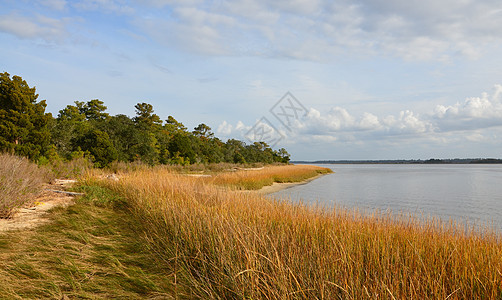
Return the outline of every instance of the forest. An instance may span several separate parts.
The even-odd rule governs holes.
[[[42,164],[55,160],[70,160],[82,158],[88,159],[97,167],[108,167],[113,161],[128,162],[142,162],[150,165],[163,164],[172,164],[183,165],[227,162],[232,163],[288,163],[291,155],[283,148],[274,150],[264,142],[247,143],[236,139],[229,139],[225,142],[216,137],[208,125],[201,123],[191,131],[171,115],[164,121],[156,114],[151,104],[142,102],[135,105],[136,116],[132,117],[122,114],[110,115],[104,102],[97,99],[86,101],[75,101],[60,110],[56,117],[46,111],[46,100],[37,101],[38,95],[35,87],[31,87],[19,76],[11,76],[8,72],[0,73],[0,152],[8,152],[27,157]]]

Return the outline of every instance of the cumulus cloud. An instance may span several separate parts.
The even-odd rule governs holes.
[[[471,97],[466,99],[462,102],[457,102],[456,104],[448,106],[442,105],[438,105],[434,110],[433,119],[437,122],[437,126],[441,131],[454,130],[461,130],[478,129],[496,126],[502,126],[502,104],[501,100],[502,90],[502,85],[495,85],[494,92],[491,97],[488,93],[484,93],[479,97]]]
[[[224,121],[218,126],[217,131],[217,132],[219,135],[228,136],[232,133],[233,127],[233,126],[225,121]]]
[[[402,111],[396,116],[388,116],[381,118],[371,113],[365,113],[357,117],[348,112],[345,108],[335,107],[324,113],[312,108],[304,118],[294,122],[290,131],[283,130],[277,123],[277,127],[267,127],[271,132],[276,131],[275,134],[287,136],[297,141],[306,140],[320,141],[322,138],[326,141],[349,141],[354,142],[369,139],[382,138],[390,136],[407,137],[421,135],[432,132],[433,126],[429,121],[420,118],[420,116],[410,111]],[[252,126],[246,126],[240,121],[235,127],[225,121],[218,126],[218,133],[228,136],[246,137]]]
[[[325,112],[311,108],[304,118],[296,120],[290,131],[281,131],[285,136],[298,142],[319,141],[323,139],[327,142],[341,142],[362,143],[372,140],[388,140],[420,138],[441,143],[459,138],[458,133],[462,134],[462,139],[471,142],[478,142],[490,140],[483,133],[484,128],[497,127],[502,128],[502,85],[495,85],[494,91],[491,95],[484,93],[479,97],[471,97],[452,105],[440,105],[436,106],[433,113],[425,114],[419,114],[410,110],[404,110],[395,115],[378,116],[372,113],[366,112],[360,115],[354,115],[344,108],[340,107],[334,107]],[[218,132],[228,136],[243,137],[251,127],[245,125],[240,121],[235,127],[225,121],[218,126]]]
[[[403,136],[408,135],[417,135],[432,132],[433,127],[431,123],[413,112],[408,110],[402,111],[396,116],[389,115],[380,118],[374,114],[366,112],[357,117],[351,114],[346,110],[340,107],[336,107],[323,114],[312,108],[306,118],[298,125],[297,129],[307,134],[328,135],[341,135],[350,134],[351,136],[368,138],[370,136],[394,136],[399,135]]]

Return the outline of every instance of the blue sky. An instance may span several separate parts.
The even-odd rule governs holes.
[[[250,142],[257,137],[248,135],[264,117],[269,123],[268,130],[282,138],[273,143],[275,148],[285,147],[296,160],[339,159],[414,159],[472,157],[502,157],[502,2],[486,0],[425,0],[417,1],[377,0],[209,1],[187,0],[103,0],[81,1],[57,0],[0,0],[0,60],[3,71],[20,76],[36,87],[41,99],[47,99],[48,110],[55,115],[69,103],[94,99],[104,100],[110,113],[134,116],[134,104],[141,102],[151,103],[159,116],[165,120],[170,114],[190,128],[206,122],[221,139],[236,138]],[[285,126],[270,110],[289,91],[305,109]]]

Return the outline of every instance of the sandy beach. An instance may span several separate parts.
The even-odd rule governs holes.
[[[275,182],[271,185],[267,186],[255,191],[261,194],[270,194],[286,189],[290,188],[294,186],[306,184],[326,174],[320,174],[316,176],[300,182],[284,183],[279,183]]]

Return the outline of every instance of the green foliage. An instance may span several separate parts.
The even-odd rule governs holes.
[[[170,115],[164,123],[155,113],[152,105],[144,102],[135,105],[136,116],[132,118],[125,115],[110,116],[106,111],[107,107],[102,100],[94,99],[86,102],[78,101],[60,110],[56,118],[44,113],[46,101],[36,102],[35,88],[31,88],[20,77],[14,76],[11,81],[8,73],[2,73],[0,87],[1,94],[0,103],[0,150],[11,151],[33,158],[42,165],[59,161],[70,161],[76,159],[89,159],[99,167],[109,166],[113,161],[128,162],[137,161],[151,165],[159,164],[177,164],[184,165],[198,163],[202,164],[227,162],[232,163],[289,163],[289,154],[283,149],[276,151],[263,142],[258,142],[248,145],[241,141],[230,139],[225,143],[216,137],[208,125],[201,123],[191,132],[180,122]]]
[[[76,106],[71,105],[67,105],[64,109],[60,110],[57,118],[60,120],[75,121],[84,121],[85,119],[85,114],[81,113],[78,107]]]
[[[113,116],[108,119],[106,123],[106,130],[114,146],[118,153],[118,160],[126,162],[134,161],[136,157],[137,152],[137,148],[141,143],[141,132],[137,128],[134,122],[129,117],[125,115],[119,114],[120,115]]]
[[[207,125],[203,123],[202,123],[195,127],[193,132],[192,132],[195,136],[203,138],[207,138],[206,139],[214,136],[214,133],[211,132],[211,128]]]
[[[76,106],[78,109],[79,113],[85,115],[86,119],[89,120],[103,120],[108,118],[109,114],[105,112],[107,108],[104,104],[104,102],[97,99],[93,99],[95,100],[91,100],[86,103],[78,101],[75,101]]]
[[[141,124],[147,127],[160,126],[162,125],[162,121],[158,115],[154,114],[154,110],[152,105],[147,103],[139,103],[135,105],[136,111],[137,116],[134,119],[135,123],[140,124]]]
[[[170,116],[168,116],[168,118],[165,123],[164,128],[165,130],[171,134],[175,133],[176,132],[186,132],[187,128],[180,122],[177,121],[174,117]]]
[[[77,150],[89,151],[92,156],[93,161],[97,167],[106,167],[112,162],[117,159],[118,155],[116,150],[111,142],[107,133],[97,129],[92,129],[80,136],[76,137],[73,141],[74,148]]]
[[[183,157],[188,158],[191,162],[195,162],[195,152],[192,146],[191,140],[189,136],[185,134],[179,133],[175,133],[169,142],[168,147],[169,152],[174,154],[173,158],[174,157]]]
[[[11,80],[9,73],[0,73],[0,151],[13,151],[18,154],[32,158],[36,158],[44,154],[49,144],[50,138],[50,134],[47,125],[52,116],[45,112],[46,105],[45,100],[37,102],[38,95],[35,88],[30,88],[26,82],[20,76],[13,76]]]

